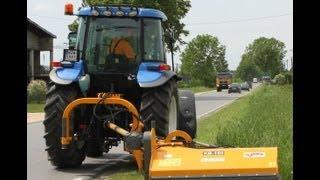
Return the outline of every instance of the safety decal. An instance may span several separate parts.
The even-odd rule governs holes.
[[[243,155],[244,158],[264,158],[266,155],[266,153],[264,152],[244,152]]]
[[[214,150],[212,151],[203,151],[203,156],[212,155],[224,155],[224,151],[222,150]]]

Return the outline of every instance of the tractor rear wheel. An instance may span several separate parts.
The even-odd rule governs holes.
[[[141,102],[140,112],[141,118],[144,124],[146,131],[151,129],[151,121],[154,120],[156,125],[155,129],[158,136],[166,137],[168,133],[178,129],[178,125],[179,107],[178,94],[176,82],[173,78],[161,86],[153,88],[149,88],[144,91],[142,95]]]
[[[43,123],[45,127],[45,134],[44,136],[46,143],[47,148],[46,149],[48,156],[48,160],[51,161],[51,164],[60,168],[69,167],[73,167],[81,165],[85,157],[85,145],[84,141],[72,141],[68,148],[69,149],[61,149],[61,144],[60,139],[62,132],[62,117],[64,110],[68,104],[79,97],[79,94],[76,88],[70,85],[66,86],[52,85],[47,93],[46,98],[46,103],[44,108],[45,114],[45,119]],[[75,119],[76,113],[73,113],[71,118]],[[72,128],[72,122],[71,125]]]

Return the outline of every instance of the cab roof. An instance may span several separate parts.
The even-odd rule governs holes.
[[[124,12],[124,15],[121,17],[129,17],[129,12],[133,11],[137,11],[137,15],[134,17],[141,17],[141,18],[145,17],[150,18],[155,18],[163,20],[161,21],[165,21],[167,20],[167,16],[161,11],[155,9],[145,8],[140,8],[125,6],[120,6],[120,8],[115,6],[97,6],[93,7],[81,7],[76,15],[79,16],[94,16],[91,14],[93,10],[97,10],[99,13],[99,17],[103,17],[104,16],[103,12],[107,10],[107,9],[112,12],[111,16],[109,17],[118,17],[116,14],[116,12],[120,10]]]

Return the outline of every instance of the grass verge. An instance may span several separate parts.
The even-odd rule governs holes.
[[[204,142],[211,144],[230,145],[241,147],[253,147],[274,146],[278,146],[278,158],[280,173],[283,179],[292,179],[291,175],[292,167],[292,134],[293,136],[292,121],[292,86],[287,85],[283,86],[269,85],[265,85],[253,92],[253,93],[239,99],[225,108],[205,118],[198,123],[198,136],[197,141]]]
[[[29,103],[31,104],[27,104],[27,112],[30,113],[34,113],[43,112],[44,110],[44,104]]]

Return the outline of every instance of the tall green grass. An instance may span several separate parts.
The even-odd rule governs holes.
[[[279,151],[279,158],[278,156],[280,173],[283,179],[286,180],[292,179],[291,170],[292,172],[292,136],[293,132],[292,125],[292,112],[293,108],[292,99],[292,86],[288,85],[283,86],[269,85],[264,85],[252,93],[235,101],[234,103],[218,112],[204,119],[198,123],[198,136],[197,140],[211,144],[230,145],[241,147],[252,147],[277,146]]]

